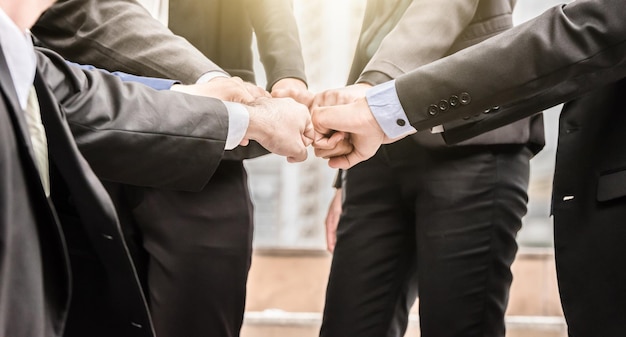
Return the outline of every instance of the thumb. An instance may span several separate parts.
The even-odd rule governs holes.
[[[319,108],[318,123],[316,126],[316,130],[320,132],[324,129],[331,131],[342,131],[348,133],[353,133],[354,131],[358,131],[358,116],[355,112],[356,107],[353,102],[349,104],[339,105]],[[328,135],[328,132],[323,133]]]

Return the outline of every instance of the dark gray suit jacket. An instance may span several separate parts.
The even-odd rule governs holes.
[[[377,84],[396,78],[412,70],[458,51],[502,32],[512,27],[512,12],[516,0],[480,0],[416,1],[396,0],[392,1],[370,0],[367,6],[361,35],[350,72],[349,83],[362,82]],[[462,145],[512,144],[528,144],[535,153],[544,146],[542,115],[533,117],[465,141]],[[431,147],[446,146],[441,135],[422,132],[412,137],[422,146]],[[393,28],[384,38],[376,49],[378,33]],[[496,62],[507,62],[502,59]],[[398,11],[403,15],[397,16]]]
[[[439,124],[447,125],[445,134],[448,141],[456,142],[528,116],[535,112],[567,101],[560,115],[559,137],[553,189],[553,210],[555,225],[555,242],[557,269],[562,302],[571,336],[619,336],[624,333],[626,312],[626,226],[626,103],[626,22],[624,18],[625,0],[577,0],[567,5],[557,6],[535,19],[449,57],[424,66],[398,78],[396,85],[400,99],[412,125],[422,131]],[[459,94],[467,99],[447,111],[438,111],[430,107]]]
[[[222,155],[227,129],[227,110],[219,100],[155,91],[140,85],[121,83],[118,78],[95,71],[82,71],[68,65],[59,56],[48,51],[37,52],[38,62],[35,84],[48,140],[51,184],[51,199],[47,200],[40,183],[23,112],[18,103],[10,74],[0,49],[0,159],[0,229],[2,244],[0,248],[0,286],[3,294],[0,298],[0,333],[4,336],[21,337],[44,336],[77,336],[154,336],[145,300],[121,232],[113,204],[93,171],[110,179],[126,183],[138,183],[170,188],[199,189],[207,182]],[[86,157],[93,157],[89,166],[79,151],[76,142],[81,143]],[[196,153],[196,157],[191,162],[187,155]],[[109,160],[94,160],[103,156]]]
[[[306,80],[297,27],[293,14],[291,0],[171,0],[170,27],[182,36],[177,36],[152,17],[140,4],[132,0],[60,0],[51,6],[39,19],[31,31],[43,45],[59,53],[68,60],[113,71],[121,71],[137,75],[175,79],[187,83],[194,83],[205,72],[225,69],[235,75],[249,81],[254,81],[251,45],[253,28],[256,34],[261,58],[265,67],[269,88],[280,78],[291,77]],[[260,156],[269,152],[253,140],[247,147],[238,146],[235,150],[226,152],[225,159],[238,160]]]
[[[187,83],[194,83],[204,72],[223,69],[248,81],[254,81],[253,64],[251,45],[253,30],[256,34],[260,55],[266,71],[269,89],[278,79],[286,77],[299,78],[306,82],[300,43],[291,0],[171,0],[169,26],[178,37],[149,15],[141,5],[131,0],[104,1],[100,0],[59,0],[38,21],[31,31],[46,45],[66,58],[83,64],[92,64],[111,71],[117,70],[139,75],[177,79]]]

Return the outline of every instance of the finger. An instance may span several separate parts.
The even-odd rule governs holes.
[[[332,149],[336,147],[338,143],[344,140],[346,136],[346,134],[342,132],[336,132],[328,136],[316,134],[314,143],[314,147],[318,149]]]
[[[313,143],[313,139],[306,137],[308,136],[302,135],[302,141],[305,146],[308,147]]]
[[[315,140],[327,137],[325,136],[330,134],[332,130],[323,124],[327,124],[326,120],[325,111],[326,108],[322,107],[318,107],[311,110],[311,117],[314,128],[316,132]]]
[[[347,154],[353,151],[354,149],[353,145],[347,141],[339,144],[333,149],[319,149],[315,148],[314,151],[316,157],[320,157],[325,159],[329,159],[329,158],[342,156]]]
[[[248,82],[244,82],[243,84],[248,92],[256,98],[263,97],[271,98],[272,96],[265,90],[253,84]]]
[[[325,135],[329,135],[331,130],[336,131],[352,131],[344,126],[350,126],[350,121],[344,121],[345,118],[350,118],[350,114],[345,113],[345,106],[319,107],[313,110],[312,115],[313,123],[316,131]]]
[[[331,90],[327,90],[325,91],[317,94],[314,98],[312,105],[318,107],[330,106],[335,105],[336,100],[336,96],[335,91]]]
[[[237,90],[236,94],[234,94],[233,101],[235,102],[247,104],[254,102],[256,98],[248,91],[244,89],[242,90]]]
[[[329,166],[333,168],[342,169],[348,169],[359,163],[364,160],[354,151],[342,156],[333,157],[329,159]]]
[[[327,250],[331,253],[333,253],[335,245],[336,239],[336,232],[332,230],[332,224],[328,222],[336,221],[334,220],[336,219],[330,219],[333,215],[329,215],[329,219],[328,220],[327,218],[326,224],[327,228],[326,235]]]
[[[307,147],[312,144],[315,139],[316,135],[312,122],[309,120],[305,128],[303,135],[303,142]]]

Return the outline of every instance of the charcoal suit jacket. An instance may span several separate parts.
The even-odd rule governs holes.
[[[111,200],[94,172],[111,180],[127,183],[140,183],[166,188],[201,188],[208,180],[220,161],[226,138],[228,122],[227,110],[220,100],[165,92],[158,92],[138,84],[123,84],[118,78],[95,71],[85,71],[67,65],[63,59],[49,51],[39,50],[35,86],[48,142],[51,190],[50,199],[46,198],[39,176],[24,114],[18,102],[4,55],[0,52],[0,274],[0,335],[16,337],[89,336],[155,336],[148,309]]]
[[[411,124],[418,130],[426,130],[435,125],[444,124],[444,136],[449,143],[458,142],[526,117],[537,111],[565,102],[560,115],[552,207],[555,225],[555,251],[561,299],[571,336],[618,336],[623,334],[626,314],[626,254],[624,242],[626,238],[626,109],[626,22],[623,16],[626,0],[578,0],[571,3],[554,7],[535,19],[449,57],[417,69],[397,79],[396,89]],[[460,99],[456,105],[444,111],[438,109],[440,102]]]
[[[90,64],[111,71],[122,71],[131,74],[180,80],[184,83],[195,83],[202,74],[211,71],[224,71],[254,83],[252,43],[253,31],[256,35],[260,58],[265,68],[268,90],[277,80],[288,77],[302,79],[306,84],[306,78],[299,37],[291,0],[170,0],[169,29],[151,17],[139,3],[129,0],[104,1],[100,0],[60,0],[55,3],[39,18],[32,31],[42,44],[59,53],[65,58],[79,63]],[[226,153],[225,159],[238,160],[257,157],[269,152],[253,140],[247,147],[240,146]]]

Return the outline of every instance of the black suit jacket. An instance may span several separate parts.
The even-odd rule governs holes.
[[[537,111],[565,102],[560,118],[559,133],[553,191],[556,260],[561,298],[570,331],[574,336],[618,336],[623,334],[626,314],[626,252],[623,247],[626,239],[626,114],[624,100],[626,93],[626,22],[624,18],[625,0],[578,0],[568,4],[555,7],[539,17],[480,44],[418,69],[397,79],[397,92],[412,125],[421,131],[442,123],[446,126],[445,138],[451,142],[456,142],[528,116]],[[454,96],[466,98],[461,103],[445,112],[430,107]]]
[[[94,170],[113,179],[127,183],[138,182],[176,188],[199,189],[207,182],[222,154],[227,126],[227,111],[219,100],[154,91],[141,85],[123,84],[117,78],[97,72],[83,71],[66,65],[63,59],[47,51],[39,51],[35,86],[48,139],[51,185],[51,199],[47,199],[41,186],[23,113],[18,103],[4,56],[0,51],[0,131],[0,180],[0,239],[0,286],[3,294],[0,298],[0,334],[13,337],[58,336],[65,330],[65,336],[154,336],[148,310],[110,198],[94,174]],[[87,149],[86,156],[103,157],[108,160],[92,160],[90,166],[79,151],[74,137]],[[169,108],[177,112],[179,117],[152,121],[146,116],[170,114]],[[196,158],[191,162],[179,153],[187,152]],[[115,144],[125,144],[123,151]],[[192,127],[189,120],[197,121]]]

